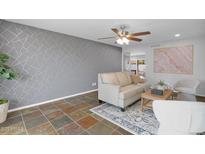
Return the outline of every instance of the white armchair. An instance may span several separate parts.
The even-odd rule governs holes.
[[[155,115],[157,119],[160,123],[160,128],[159,126],[158,134],[174,135],[175,134],[194,134],[198,133],[205,132],[205,103],[200,102],[172,101],[171,101],[158,100],[153,102],[153,108]]]
[[[177,91],[190,94],[196,94],[196,90],[200,83],[200,82],[201,81],[197,80],[192,79],[194,80],[188,79],[186,80],[181,80],[177,82],[174,86],[174,89]]]

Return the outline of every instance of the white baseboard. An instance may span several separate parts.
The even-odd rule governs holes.
[[[45,104],[61,100],[77,96],[93,92],[97,91],[99,89],[94,89],[92,90],[83,92],[67,96],[62,97],[55,99],[49,100],[42,102],[29,105],[13,109],[11,109],[7,112],[12,112],[20,110],[29,108]]]

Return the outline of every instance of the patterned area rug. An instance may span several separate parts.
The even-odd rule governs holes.
[[[89,110],[96,114],[109,121],[119,126],[133,134],[140,135],[152,135],[157,134],[158,126],[159,128],[159,123],[156,118],[152,110],[148,109],[143,112],[141,112],[140,107],[140,103],[136,103],[131,106],[127,108],[125,112],[120,112],[122,111],[118,108],[112,105],[106,103],[91,109]]]

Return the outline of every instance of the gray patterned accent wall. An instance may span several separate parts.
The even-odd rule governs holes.
[[[97,82],[97,73],[102,72],[121,71],[121,57],[122,50],[120,48],[91,41],[75,37],[53,32],[32,27],[18,24],[1,20],[0,21],[0,51],[8,54],[11,58],[9,62],[13,69],[19,73],[17,80],[7,81],[9,80],[0,79],[0,98],[8,98],[10,101],[10,109],[33,104],[74,94],[98,88],[95,86],[91,86],[92,82]]]

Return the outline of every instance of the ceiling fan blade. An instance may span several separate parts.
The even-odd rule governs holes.
[[[98,40],[108,39],[117,38],[115,37],[106,37],[102,38],[98,38]]]
[[[141,32],[129,34],[129,36],[136,36],[147,35],[151,34],[151,32],[147,31],[145,32]]]
[[[132,37],[127,37],[128,40],[136,41],[141,42],[143,40],[138,38]]]
[[[121,37],[121,34],[119,30],[115,28],[110,29],[119,36]]]

